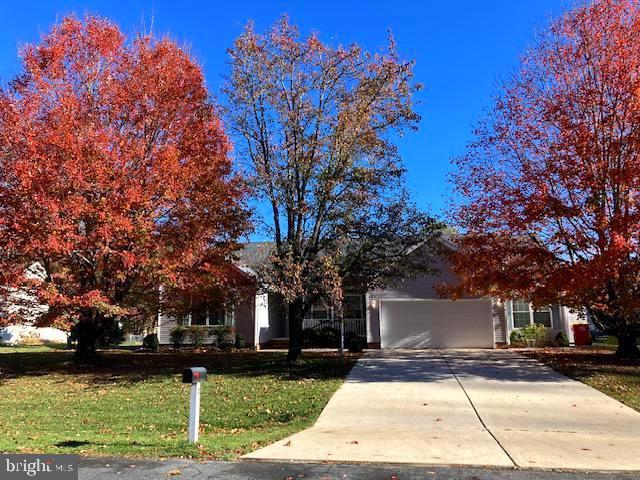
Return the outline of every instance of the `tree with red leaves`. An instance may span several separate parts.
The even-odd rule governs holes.
[[[93,16],[81,20],[70,17],[54,27],[38,45],[30,45],[22,50],[23,72],[0,93],[0,272],[4,295],[33,300],[50,307],[36,322],[40,325],[76,326],[78,340],[76,358],[84,362],[95,358],[96,340],[110,322],[146,309],[145,299],[157,298],[160,284],[170,289],[189,289],[224,283],[227,261],[247,227],[243,183],[232,171],[228,141],[204,83],[202,71],[192,58],[172,41],[141,35],[128,43],[115,24]],[[4,321],[20,321],[15,316]]]
[[[618,355],[638,355],[636,339],[640,333],[640,129],[640,12],[637,0],[598,0],[570,11],[554,22],[524,57],[519,70],[505,85],[493,110],[477,131],[477,137],[463,157],[456,159],[454,182],[461,200],[455,209],[454,220],[467,231],[453,260],[463,280],[459,290],[489,293],[506,298],[527,297],[539,305],[556,302],[588,312],[595,324],[619,340]]]

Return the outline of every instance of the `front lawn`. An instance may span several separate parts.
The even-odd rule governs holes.
[[[532,356],[563,374],[580,381],[598,390],[640,412],[640,359],[623,360],[616,357],[610,348],[591,347],[589,348],[569,348],[557,349],[551,348],[527,351],[527,354]]]
[[[312,424],[357,359],[354,355],[342,357],[334,353],[305,353],[306,365],[290,368],[284,364],[285,354],[272,352],[192,353],[183,352],[137,353],[121,350],[103,352],[105,363],[99,367],[78,367],[69,362],[72,353],[45,347],[0,347],[0,451],[27,453],[78,453],[86,455],[119,455],[152,457],[181,456],[224,459],[233,459],[244,453],[287,436]],[[180,373],[186,366],[205,366],[209,371],[209,380],[202,386],[200,444],[192,447],[186,443],[190,385],[182,385]]]

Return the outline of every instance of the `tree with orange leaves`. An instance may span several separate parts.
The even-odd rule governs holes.
[[[243,183],[233,172],[228,154],[230,146],[204,84],[202,70],[187,53],[170,40],[141,35],[128,43],[115,24],[93,16],[80,20],[70,16],[54,27],[39,43],[22,49],[23,72],[0,92],[0,273],[4,297],[23,291],[22,299],[31,299],[50,308],[37,319],[38,325],[77,325],[77,360],[86,361],[95,358],[96,338],[113,319],[138,313],[147,298],[157,298],[159,284],[171,289],[196,288],[224,283],[227,262],[238,238],[247,228]]]
[[[463,157],[457,159],[454,180],[460,199],[454,214],[455,222],[467,231],[453,260],[462,279],[459,290],[493,294],[505,298],[528,297],[537,305],[556,302],[588,312],[595,324],[619,340],[618,355],[638,355],[636,340],[640,333],[640,26],[640,12],[637,0],[597,0],[568,12],[548,29],[522,60],[520,69],[505,85],[489,117],[479,126],[477,137]]]
[[[416,208],[409,200],[404,185],[404,168],[395,143],[399,134],[417,128],[419,116],[414,110],[413,95],[421,86],[413,81],[413,62],[401,60],[392,37],[387,50],[373,55],[356,45],[336,46],[324,43],[316,33],[304,37],[284,16],[265,34],[256,33],[250,23],[229,49],[231,72],[226,85],[229,125],[237,137],[240,157],[246,161],[256,196],[268,205],[265,227],[275,244],[272,262],[259,272],[263,284],[282,296],[287,304],[289,339],[288,361],[297,362],[301,354],[303,319],[315,302],[325,299],[341,316],[343,288],[365,291],[429,268],[416,256],[406,255],[416,245],[435,238],[439,232],[439,222]]]

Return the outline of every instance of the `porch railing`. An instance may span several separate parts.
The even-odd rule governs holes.
[[[329,319],[303,319],[303,328],[311,328],[317,330],[327,327],[340,331],[340,321]],[[352,332],[359,336],[366,337],[366,320],[362,317],[357,319],[344,319],[344,330],[345,334]]]

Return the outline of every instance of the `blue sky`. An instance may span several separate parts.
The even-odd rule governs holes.
[[[19,65],[16,51],[19,45],[36,41],[55,21],[70,13],[80,15],[91,13],[108,17],[120,25],[125,33],[132,33],[144,26],[159,34],[167,34],[188,47],[204,67],[209,88],[214,94],[218,93],[226,67],[226,49],[249,19],[253,19],[258,30],[264,30],[285,12],[305,32],[316,29],[325,41],[347,44],[355,42],[370,50],[375,50],[385,44],[388,29],[393,32],[402,55],[416,61],[415,78],[425,86],[417,98],[422,119],[418,133],[410,133],[401,139],[400,151],[408,170],[408,185],[420,207],[439,215],[444,213],[449,188],[446,183],[446,175],[450,168],[450,158],[461,153],[470,139],[473,126],[491,102],[497,83],[515,68],[518,56],[531,44],[535,31],[545,27],[551,17],[559,14],[570,4],[568,0],[400,1],[362,1],[339,0],[307,1],[247,0],[235,2],[223,1],[128,0],[124,1],[75,1],[25,2],[5,1],[0,3],[0,78],[3,82],[16,75]]]

